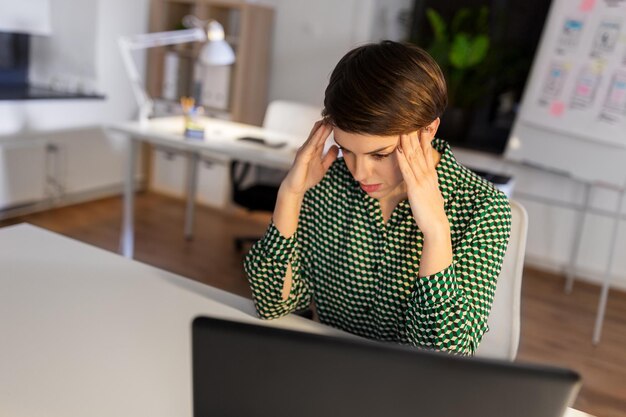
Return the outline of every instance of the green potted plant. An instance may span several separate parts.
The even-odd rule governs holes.
[[[438,12],[431,8],[427,9],[426,15],[433,32],[433,38],[427,50],[439,64],[446,78],[448,85],[449,106],[442,118],[441,132],[442,137],[447,135],[448,139],[461,140],[467,135],[473,113],[473,108],[485,93],[489,79],[487,66],[491,43],[491,39],[489,35],[489,8],[484,6],[477,9],[467,8],[461,8],[455,13],[450,22],[446,22]]]

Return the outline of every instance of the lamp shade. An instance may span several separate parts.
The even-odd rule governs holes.
[[[235,61],[235,55],[231,46],[224,40],[217,40],[215,41],[208,41],[201,49],[199,57],[201,63],[205,65],[215,66],[224,65],[232,65]]]

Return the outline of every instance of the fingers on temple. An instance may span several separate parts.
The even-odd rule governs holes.
[[[313,142],[315,142],[316,136],[316,135],[319,131],[323,123],[323,120],[319,120],[314,123],[314,124],[307,139],[306,140],[302,145],[303,148],[307,146]]]
[[[398,165],[400,169],[404,179],[408,186],[412,186],[415,182],[415,175],[408,159],[407,154],[405,148],[399,148],[395,151],[397,152]]]
[[[329,132],[325,132],[330,128],[321,120],[316,122],[313,128],[309,137],[303,144],[300,149],[302,153],[310,153],[316,151],[319,147],[319,142],[325,143],[325,138],[328,136]],[[324,140],[320,139],[324,136]]]
[[[425,161],[427,167],[430,171],[434,167],[434,163],[433,156],[434,158],[433,149],[431,143],[430,136],[426,132],[422,132],[419,137],[419,141]]]
[[[411,134],[402,135],[403,145],[403,150],[405,150],[405,155],[406,159],[410,166],[416,176],[420,176],[426,171],[426,166],[422,150],[419,144],[419,137],[416,132],[409,133]]]
[[[321,127],[316,133],[317,136],[315,144],[316,148],[319,148],[324,146],[332,130],[332,128],[330,124],[324,123]]]

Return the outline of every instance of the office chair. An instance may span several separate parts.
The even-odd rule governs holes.
[[[490,315],[488,320],[489,330],[484,336],[476,352],[476,356],[514,361],[517,353],[520,334],[520,313],[521,287],[528,223],[528,216],[524,207],[518,201],[510,200],[512,214],[511,233],[508,247],[504,258],[501,272],[498,278],[496,292]]]
[[[246,162],[235,160],[230,165],[232,199],[235,204],[250,211],[258,211],[273,212],[280,183],[286,174],[286,171],[262,167],[258,167]],[[288,146],[297,147],[306,140],[314,123],[321,118],[321,111],[318,107],[290,101],[277,100],[269,103],[263,123],[263,127],[273,131],[287,133],[299,139],[299,143],[289,143]],[[255,243],[262,236],[239,236],[234,239],[235,250],[241,252],[245,243]]]

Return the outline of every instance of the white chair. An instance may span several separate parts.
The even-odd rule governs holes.
[[[275,100],[270,103],[267,108],[263,123],[263,127],[269,130],[285,133],[293,135],[294,141],[288,144],[289,146],[298,147],[306,140],[315,122],[321,119],[321,108],[307,104],[292,101],[280,100]],[[279,185],[287,171],[264,167],[257,167],[254,174],[251,179],[267,184]]]
[[[296,137],[301,138],[301,142],[292,144],[298,146],[306,140],[313,125],[316,121],[321,119],[321,108],[306,104],[291,101],[279,100],[275,100],[270,103],[267,108],[263,123],[263,127],[270,130],[291,134]]]
[[[231,198],[235,204],[250,211],[258,211],[271,212],[274,207],[279,185],[288,171],[259,166],[255,166],[247,162],[233,160],[230,166],[232,193]],[[306,140],[314,123],[321,118],[321,108],[296,102],[278,100],[270,103],[266,111],[263,127],[269,130],[290,134],[294,136],[294,142],[288,145],[297,148]],[[245,243],[253,243],[262,236],[236,236],[234,240],[235,250],[241,252]]]
[[[521,287],[528,223],[528,216],[524,207],[518,201],[510,200],[512,215],[511,235],[508,247],[503,262],[502,270],[498,279],[495,297],[488,321],[489,331],[485,333],[483,339],[476,352],[476,356],[481,357],[510,360],[514,360],[518,349],[520,333],[520,309]]]

